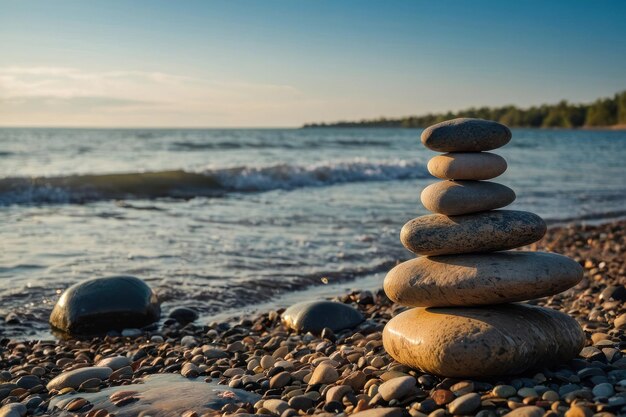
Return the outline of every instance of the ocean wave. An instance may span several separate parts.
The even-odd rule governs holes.
[[[421,162],[404,160],[384,161],[352,160],[354,161],[300,165],[282,164],[264,167],[240,167],[208,170],[201,172],[192,172],[180,170],[110,174],[94,174],[51,177],[15,177],[0,179],[0,205],[52,203],[83,203],[91,201],[119,199],[135,199],[217,197],[233,192],[260,192],[280,189],[291,190],[306,187],[317,187],[345,183],[373,181],[387,181],[424,178],[428,176],[425,166]]]
[[[193,141],[176,141],[171,143],[170,150],[177,151],[225,150],[242,149],[315,149],[333,147],[338,147],[342,148],[349,147],[387,147],[391,146],[391,142],[378,140],[364,139],[336,139],[331,142],[324,142],[317,140],[309,140],[294,142],[284,141],[276,142],[254,141],[242,141],[238,140],[230,141],[205,142]]]

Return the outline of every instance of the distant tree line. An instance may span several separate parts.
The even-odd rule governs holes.
[[[557,104],[536,106],[524,109],[518,108],[512,105],[493,108],[485,107],[468,109],[463,111],[394,118],[365,119],[358,121],[341,121],[333,123],[317,123],[305,124],[304,128],[315,127],[390,127],[423,128],[447,120],[462,117],[479,118],[498,121],[512,127],[557,128],[606,127],[621,124],[626,125],[626,91],[622,91],[611,98],[601,98],[590,104],[571,104],[564,100]]]

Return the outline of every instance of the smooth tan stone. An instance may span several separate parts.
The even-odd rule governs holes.
[[[76,389],[84,382],[90,379],[97,378],[103,380],[108,379],[113,372],[111,368],[107,367],[85,367],[65,372],[57,376],[49,382],[48,381],[47,388],[49,390],[60,390],[64,388],[69,387]]]
[[[437,182],[426,187],[421,194],[421,202],[428,210],[437,213],[448,215],[459,215],[473,213],[501,208],[510,204],[515,200],[516,196],[514,191],[508,187],[497,183],[485,181],[449,181]]]
[[[546,231],[546,224],[540,217],[532,213],[522,211],[502,210],[484,212],[450,217],[440,214],[422,216],[411,220],[404,225],[401,231],[401,241],[406,248],[417,254],[430,255],[439,255],[478,252],[487,252],[511,249],[532,243],[542,238]]]
[[[480,119],[466,118],[458,118],[436,124],[425,129],[421,135],[421,141],[429,149],[440,152],[473,152],[486,151],[498,148],[507,144],[511,138],[511,131],[504,125],[494,121]]]
[[[580,325],[572,318],[565,314],[548,308],[517,304],[505,304],[496,306],[477,308],[417,308],[405,311],[390,320],[383,331],[383,341],[385,350],[400,363],[431,373],[447,377],[484,377],[515,374],[547,365],[553,365],[575,358],[584,345],[585,337]]]
[[[556,294],[576,285],[583,278],[583,269],[579,263],[567,257],[553,253],[510,251],[494,253],[434,256],[415,258],[397,265],[387,275],[384,282],[384,291],[390,299],[402,305],[421,307],[472,306],[520,301]]]
[[[505,172],[507,168],[506,160],[500,156],[489,152],[454,152],[436,156],[429,160],[427,167],[429,172],[434,176],[441,179],[462,180],[485,180],[497,177]]]

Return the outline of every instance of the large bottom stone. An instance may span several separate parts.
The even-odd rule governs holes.
[[[447,377],[484,377],[515,374],[546,365],[552,365],[574,358],[584,346],[585,336],[580,326],[572,317],[552,309],[519,304],[506,304],[482,308],[416,308],[403,312],[389,321],[383,332],[383,341],[386,351],[400,363],[431,373]]]
[[[390,299],[402,305],[425,307],[473,306],[521,301],[557,294],[577,284],[583,278],[583,270],[579,263],[567,257],[558,254],[541,252],[508,251],[504,252],[433,256],[415,258],[402,263],[393,268],[386,276],[384,283],[385,292]]]

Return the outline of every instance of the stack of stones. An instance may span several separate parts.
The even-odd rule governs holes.
[[[492,376],[514,374],[574,358],[584,346],[585,336],[579,324],[570,316],[548,308],[513,303],[556,294],[577,284],[582,278],[583,270],[575,260],[553,253],[514,251],[507,250],[530,244],[542,238],[546,231],[546,224],[539,216],[528,212],[508,210],[495,210],[511,204],[516,196],[512,189],[500,184],[486,181],[502,174],[507,168],[506,160],[496,154],[485,152],[506,145],[512,136],[510,130],[502,124],[479,119],[456,119],[429,127],[422,134],[422,143],[429,149],[445,153],[430,160],[428,167],[431,174],[443,180],[425,188],[421,195],[422,204],[435,214],[418,217],[405,224],[401,232],[401,240],[406,248],[420,256],[398,265],[389,272],[384,281],[385,292],[394,302],[415,308],[400,313],[386,324],[383,336],[384,346],[388,353],[399,362],[424,371],[448,377]]]

